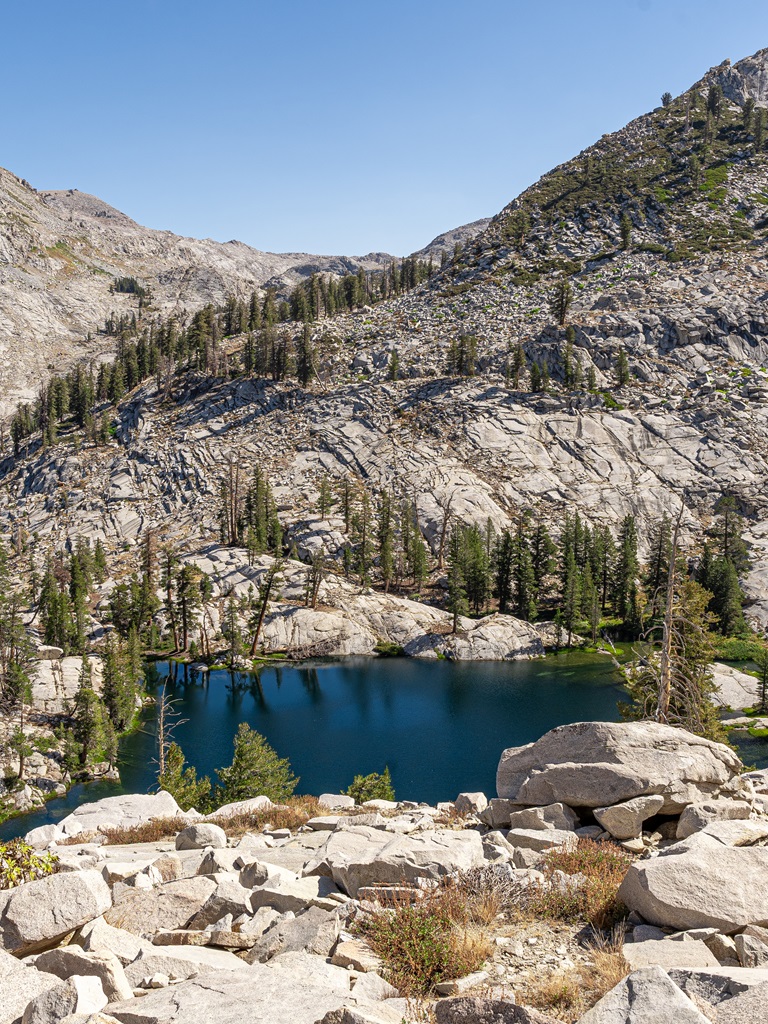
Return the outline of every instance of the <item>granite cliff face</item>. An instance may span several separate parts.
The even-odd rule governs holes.
[[[437,555],[447,513],[467,522],[507,527],[522,508],[535,508],[556,531],[566,510],[578,509],[589,522],[616,525],[630,511],[645,525],[664,511],[673,516],[685,499],[684,532],[691,540],[707,525],[716,498],[733,493],[748,521],[755,566],[745,582],[752,621],[768,626],[768,154],[757,142],[740,104],[749,95],[763,105],[767,50],[737,64],[715,68],[685,95],[632,123],[542,178],[465,243],[429,281],[395,300],[313,324],[313,339],[322,355],[320,379],[303,388],[294,383],[181,374],[168,390],[149,380],[125,400],[116,412],[115,441],[101,447],[63,443],[4,464],[3,525],[61,544],[75,536],[101,537],[128,567],[132,547],[149,527],[194,553],[216,538],[219,488],[229,460],[268,471],[294,551],[304,559],[321,546],[333,557],[344,548],[343,523],[317,515],[319,478],[353,473],[374,491],[412,497],[423,537]],[[297,274],[292,258],[258,254],[237,243],[192,242],[140,229],[116,212],[80,194],[28,194],[51,217],[73,217],[113,240],[126,237],[159,271],[153,285],[171,305],[223,294],[246,274]],[[473,336],[477,354],[473,377],[448,374],[449,349],[462,336]],[[550,307],[554,284],[566,277],[574,293],[566,318],[574,331],[570,346]],[[49,302],[51,296],[7,281],[16,304]],[[546,364],[553,383],[547,392],[533,390],[532,369]],[[707,118],[707,92],[713,81],[724,89],[718,112]],[[624,352],[632,378],[620,387],[616,365]],[[16,226],[3,242],[23,251],[24,230]],[[527,364],[518,374],[513,367],[518,344]],[[227,341],[235,366],[242,338]],[[42,271],[61,256],[37,254]],[[397,355],[399,380],[390,380],[393,353]],[[103,291],[107,278],[87,272]]]

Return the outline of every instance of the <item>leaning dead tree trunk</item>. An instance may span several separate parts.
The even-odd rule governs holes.
[[[263,592],[261,596],[261,604],[257,622],[251,646],[250,653],[251,658],[257,657],[258,643],[263,623],[267,610],[272,590],[276,583],[281,567],[281,563],[275,563],[268,573],[266,579]]]
[[[680,525],[685,507],[683,502],[675,524],[672,540],[666,592],[666,604],[661,645],[659,690],[656,720],[663,724],[669,724],[669,714],[672,685],[672,653],[676,567]]]

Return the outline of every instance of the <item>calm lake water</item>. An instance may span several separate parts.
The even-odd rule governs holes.
[[[495,769],[502,749],[535,740],[554,726],[581,720],[618,720],[617,703],[624,695],[609,657],[571,652],[536,661],[460,663],[406,659],[359,658],[263,668],[259,673],[196,672],[174,662],[149,665],[146,688],[156,695],[165,681],[181,717],[174,736],[200,774],[211,774],[231,761],[233,736],[243,720],[266,737],[280,755],[288,758],[300,780],[297,793],[337,792],[350,784],[355,774],[379,771],[389,765],[398,798],[433,802],[453,799],[460,791],[480,790],[495,795]],[[75,787],[63,798],[48,802],[45,808],[0,825],[0,839],[23,833],[40,824],[61,819],[81,802],[123,792],[147,792],[155,784],[156,726],[154,706],[145,710],[140,730],[122,739],[120,750],[121,783],[96,783]]]

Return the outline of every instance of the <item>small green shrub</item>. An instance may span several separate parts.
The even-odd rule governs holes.
[[[36,852],[33,847],[18,838],[7,843],[0,844],[0,890],[6,890],[27,882],[42,878],[52,874],[57,870],[58,859],[54,854]]]
[[[394,800],[395,796],[388,765],[382,774],[372,773],[366,776],[356,775],[353,782],[345,792],[359,804],[369,800]]]
[[[473,924],[454,920],[449,903],[444,902],[440,893],[413,906],[404,905],[374,913],[359,927],[373,950],[383,961],[388,980],[407,997],[426,995],[442,980],[463,977],[479,969],[491,953],[491,941],[485,932]]]

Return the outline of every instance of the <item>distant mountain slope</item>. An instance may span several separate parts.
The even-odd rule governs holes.
[[[9,412],[18,400],[33,397],[38,383],[52,368],[61,369],[81,357],[97,357],[109,351],[115,340],[104,338],[85,339],[100,329],[111,311],[136,310],[136,297],[109,291],[114,277],[134,277],[153,292],[153,309],[162,314],[194,310],[207,302],[221,304],[229,292],[243,296],[255,289],[274,285],[282,293],[313,273],[342,275],[359,269],[374,270],[386,266],[394,257],[382,252],[359,257],[264,253],[236,240],[225,243],[181,237],[169,232],[145,228],[98,198],[76,190],[38,191],[6,170],[0,169],[0,415]],[[472,233],[472,228],[457,230],[464,238]]]

